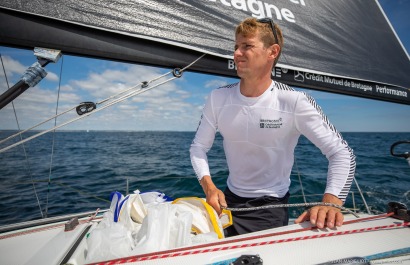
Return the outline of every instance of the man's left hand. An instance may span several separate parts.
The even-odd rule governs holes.
[[[332,228],[335,226],[339,226],[340,227],[343,223],[344,217],[340,210],[340,209],[330,206],[315,206],[304,212],[295,220],[295,223],[300,223],[305,221],[310,220],[311,224],[317,226],[318,228],[322,228],[326,225],[327,227]],[[323,202],[341,205],[344,203],[340,199],[335,196],[331,194],[326,193],[323,197]]]

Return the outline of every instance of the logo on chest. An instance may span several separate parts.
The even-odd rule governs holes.
[[[280,129],[283,124],[282,122],[282,118],[277,118],[279,119],[260,119],[260,128],[263,129]]]

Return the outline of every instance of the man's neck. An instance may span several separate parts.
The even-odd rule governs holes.
[[[240,82],[240,90],[241,94],[247,97],[257,97],[261,95],[268,89],[272,82],[272,79],[269,77],[266,78],[257,80],[255,79],[242,78]]]

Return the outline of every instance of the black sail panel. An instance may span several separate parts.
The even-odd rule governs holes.
[[[119,0],[114,2],[106,0],[98,1],[50,0],[52,1],[6,0],[0,3],[0,45],[26,48],[41,47],[63,50],[62,53],[166,67],[183,67],[205,53],[205,57],[192,66],[189,70],[224,76],[236,76],[233,62],[234,28],[242,20],[247,17],[271,17],[281,26],[285,39],[285,44],[282,55],[277,66],[272,73],[276,80],[295,86],[405,104],[410,104],[410,61],[408,55],[376,0],[340,0],[336,1],[320,0],[259,1],[255,0],[163,1],[131,1]]]

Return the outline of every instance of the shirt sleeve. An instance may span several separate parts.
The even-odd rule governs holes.
[[[217,129],[217,122],[215,117],[213,108],[212,103],[212,97],[213,93],[211,93],[208,98],[205,104],[197,131],[193,141],[190,148],[190,153],[191,163],[198,179],[201,180],[203,176],[208,175],[210,176],[210,171],[207,157],[207,153],[212,147]]]
[[[329,161],[327,177],[327,183],[325,193],[329,193],[335,195],[344,202],[345,201],[351,186],[354,176],[356,164],[355,161],[355,156],[352,149],[348,145],[341,135],[323,113],[320,107],[316,103],[313,98],[304,93],[300,93],[295,108],[295,120],[297,129],[321,150],[322,154],[324,154]]]

